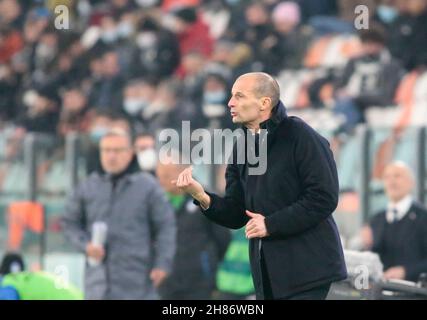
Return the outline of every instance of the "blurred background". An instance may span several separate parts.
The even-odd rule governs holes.
[[[84,257],[65,240],[59,223],[68,193],[91,172],[99,169],[98,141],[111,126],[119,126],[138,137],[135,144],[141,169],[153,172],[157,162],[152,154],[158,132],[164,128],[180,129],[182,120],[190,120],[192,128],[233,128],[227,108],[231,85],[239,74],[252,71],[263,71],[275,76],[281,86],[281,97],[289,113],[303,118],[330,141],[338,167],[340,182],[340,202],[334,215],[340,230],[344,246],[348,248],[362,226],[387,205],[382,178],[385,166],[395,160],[404,161],[414,172],[415,182],[413,197],[426,205],[427,159],[427,0],[303,0],[289,1],[267,0],[260,1],[226,0],[88,0],[38,1],[0,0],[0,256],[9,251],[21,252],[29,270],[45,270],[67,279],[79,289],[83,288]],[[220,165],[197,165],[194,173],[210,191],[224,192],[224,167]],[[355,8],[361,4],[367,29],[357,30]],[[67,16],[56,10],[60,4],[67,8]]]

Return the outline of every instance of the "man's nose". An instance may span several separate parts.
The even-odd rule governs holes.
[[[235,107],[234,101],[233,98],[230,98],[229,102],[228,103],[228,107],[231,108]]]

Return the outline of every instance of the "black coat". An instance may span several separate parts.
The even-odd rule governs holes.
[[[212,292],[215,287],[215,280],[218,263],[222,260],[231,238],[230,231],[223,227],[213,224],[201,214],[196,206],[192,203],[191,198],[187,198],[183,202],[179,209],[175,210],[177,225],[177,249],[172,272],[161,286],[160,293],[163,299],[172,300],[180,300],[209,299]]]
[[[263,252],[270,284],[274,298],[281,298],[325,284],[345,279],[347,274],[338,230],[331,214],[335,210],[338,200],[338,181],[335,163],[327,141],[299,118],[287,116],[283,104],[279,103],[273,110],[272,117],[260,126],[268,131],[267,139],[261,139],[263,143],[267,143],[267,172],[262,175],[248,175],[246,164],[228,164],[226,172],[226,195],[222,197],[209,193],[211,197],[211,206],[204,213],[210,220],[230,228],[241,228],[249,221],[244,209],[263,214],[269,236],[261,239],[250,239],[250,259],[256,293],[259,300],[264,298],[260,260]],[[233,155],[238,154],[235,146]]]
[[[427,210],[418,203],[414,202],[406,215],[400,221],[389,224],[385,217],[386,213],[385,210],[373,217],[370,225],[373,231],[374,242],[372,251],[378,253],[383,264],[385,271],[391,267],[404,266],[406,273],[406,280],[417,281],[420,274],[427,272]]]

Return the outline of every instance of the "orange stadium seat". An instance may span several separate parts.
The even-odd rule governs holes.
[[[18,250],[21,245],[25,229],[28,229],[39,234],[44,231],[44,210],[42,205],[38,202],[24,201],[16,201],[18,202],[13,202],[9,205],[7,210],[8,224],[8,248],[12,250]]]

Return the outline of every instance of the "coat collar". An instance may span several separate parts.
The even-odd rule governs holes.
[[[272,109],[271,113],[271,117],[260,124],[260,128],[263,129],[267,129],[267,132],[271,133],[275,131],[275,130],[283,120],[285,120],[287,117],[286,109],[284,105],[280,100],[279,103]]]

